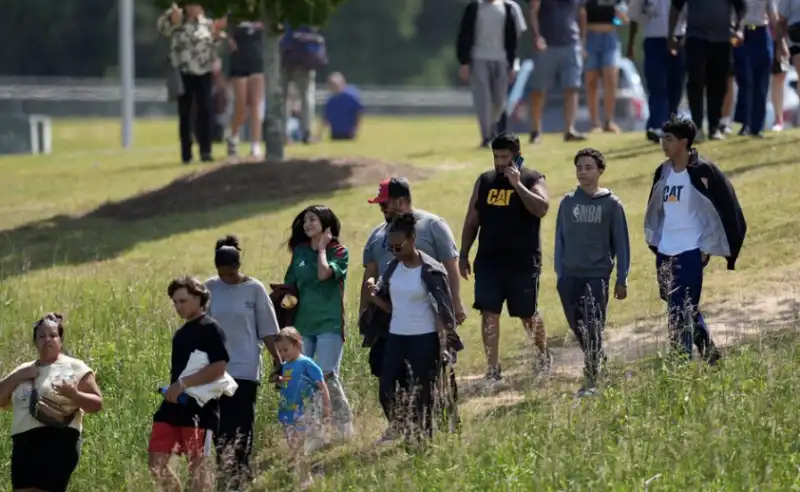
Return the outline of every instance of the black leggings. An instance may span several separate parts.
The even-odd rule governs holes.
[[[60,429],[49,427],[40,427],[12,436],[11,475],[12,488],[16,490],[21,489],[37,489],[49,492],[66,492],[71,476],[78,464],[81,451],[81,437],[80,432],[72,428]]]
[[[184,89],[183,94],[178,98],[179,121],[179,130],[182,160],[188,163],[192,158],[193,129],[197,139],[201,157],[211,156],[212,102],[212,74],[194,75],[185,73],[181,73]]]
[[[433,432],[433,426],[436,385],[440,375],[440,347],[438,334],[434,332],[429,334],[404,336],[391,334],[386,338],[379,384],[380,392],[379,398],[388,421],[401,428],[406,435],[412,435],[422,431],[430,437]]]
[[[223,490],[244,490],[252,477],[250,462],[254,433],[255,411],[259,384],[249,380],[236,379],[238,387],[232,397],[224,396],[220,398],[220,421],[216,441],[216,450],[220,485]]]
[[[707,112],[709,134],[717,131],[721,120],[723,103],[727,92],[727,81],[730,74],[732,46],[730,42],[720,43],[715,43],[694,38],[687,38],[685,43],[687,62],[687,96],[693,120],[699,131],[703,128],[704,114],[704,98]]]

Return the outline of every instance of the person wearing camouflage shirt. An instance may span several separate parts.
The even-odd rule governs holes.
[[[192,160],[192,129],[194,128],[199,145],[201,160],[205,162],[214,161],[211,155],[212,95],[212,71],[217,55],[216,51],[225,35],[226,17],[213,21],[205,16],[202,7],[195,3],[187,3],[184,10],[175,4],[160,16],[157,22],[158,31],[171,39],[171,43],[169,59],[171,64],[180,74],[180,82],[177,92],[178,97],[179,127],[182,162],[188,165]]]

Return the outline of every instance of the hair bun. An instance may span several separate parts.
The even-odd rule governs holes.
[[[221,248],[226,246],[235,248],[237,250],[241,251],[238,238],[234,235],[226,235],[226,236],[216,241],[215,250],[219,250]]]

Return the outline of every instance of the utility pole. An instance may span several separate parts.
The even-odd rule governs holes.
[[[134,14],[134,0],[119,0],[119,74],[121,85],[121,133],[122,147],[129,150],[133,143],[133,131],[135,115],[135,63]]]

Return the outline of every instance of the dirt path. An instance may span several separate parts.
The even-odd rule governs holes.
[[[728,300],[703,306],[703,311],[716,344],[724,348],[796,327],[800,320],[800,286],[781,282],[759,291],[757,296]],[[537,385],[530,372],[531,361],[521,357],[504,371],[504,381],[490,387],[483,382],[483,375],[474,374],[460,378],[463,397],[463,410],[470,414],[484,414],[500,407],[516,404],[524,399],[525,391]],[[605,333],[605,348],[610,361],[614,364],[625,363],[646,357],[666,348],[666,316],[644,318],[632,324],[620,326],[609,326]],[[562,346],[550,347],[555,359],[551,375],[553,379],[578,384],[582,376],[583,364],[583,353],[569,334]]]

